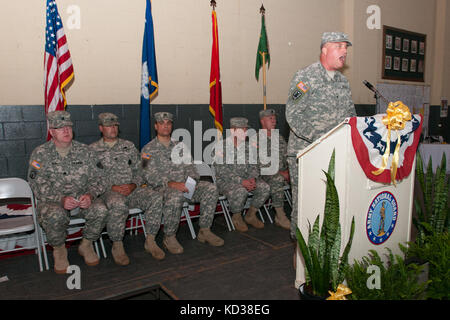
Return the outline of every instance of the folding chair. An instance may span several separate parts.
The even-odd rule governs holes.
[[[29,246],[2,250],[0,253],[12,252],[15,251],[29,249],[34,249],[37,254],[40,271],[43,271],[42,252],[45,252],[45,247],[43,243],[42,238],[36,216],[36,204],[33,193],[27,181],[19,178],[2,178],[0,181],[0,199],[26,198],[30,200],[31,204],[31,216],[27,215],[27,216],[4,219],[0,219],[0,237],[3,237],[16,235],[16,240],[27,238],[30,238],[29,232],[33,231],[34,239],[33,243]],[[46,270],[49,269],[47,260],[46,262]]]
[[[218,200],[220,205],[222,209],[222,211],[216,211],[216,214],[223,214],[228,227],[229,231],[235,230],[234,224],[233,223],[231,219],[231,216],[229,212],[229,206],[227,198],[223,195],[219,195],[219,199]],[[214,168],[203,162],[196,164],[196,168],[200,176],[202,176],[211,177],[212,181],[216,186],[216,177]]]
[[[189,212],[190,210],[190,206],[188,202],[184,202],[183,205],[181,217],[180,221],[186,221],[188,225],[192,238],[195,239],[196,237],[196,235]]]
[[[147,234],[145,228],[145,223],[144,214],[142,210],[138,208],[133,208],[129,210],[129,215],[132,215],[128,219],[129,223],[130,223],[126,230],[130,230],[130,236],[134,230],[136,236],[139,228],[143,228],[142,229],[146,238]],[[189,204],[186,202],[184,202],[183,205],[181,217],[180,221],[186,221],[188,224],[192,238],[195,239],[196,235],[189,213]],[[102,233],[106,235],[106,232]]]
[[[130,234],[131,236],[133,232],[133,230],[135,235],[137,235],[138,229],[141,228],[144,233],[145,237],[147,236],[145,228],[144,219],[144,213],[141,209],[137,208],[133,208],[129,210],[129,216],[127,220],[129,222],[129,226],[124,230],[130,230]]]

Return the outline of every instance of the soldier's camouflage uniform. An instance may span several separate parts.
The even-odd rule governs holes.
[[[161,193],[146,187],[140,187],[145,183],[142,174],[141,159],[140,154],[132,142],[118,138],[116,143],[111,148],[102,138],[89,146],[96,154],[98,158],[98,166],[103,167],[104,177],[104,182],[106,186],[106,192],[101,196],[105,203],[109,211],[107,216],[106,225],[108,235],[112,241],[122,241],[130,208],[138,208],[145,212],[145,215],[149,215],[154,211],[160,211],[162,207],[162,197]],[[138,187],[127,197],[110,189],[114,185],[123,185],[126,184],[134,184]]]
[[[286,120],[290,127],[290,133],[287,152],[293,198],[293,208],[291,216],[291,236],[295,239],[295,231],[297,226],[298,180],[298,164],[296,158],[297,153],[306,147],[310,144],[307,140],[314,141],[329,131],[340,123],[347,117],[351,117],[356,115],[355,108],[352,100],[350,87],[347,79],[337,70],[332,80],[320,62],[317,62],[303,69],[298,71],[293,78],[290,84],[289,96],[286,106]]]
[[[272,199],[272,204],[274,208],[279,208],[284,206],[284,188],[287,182],[283,176],[278,172],[273,175],[261,175],[261,177],[270,187],[270,195]],[[286,141],[283,136],[279,135],[279,141],[278,146],[275,146],[274,151],[278,153],[278,157],[274,159],[278,162],[278,171],[284,171],[288,170],[287,157],[287,145]],[[272,142],[272,138],[269,136],[267,136],[267,156],[271,159]],[[264,165],[261,164],[261,167],[270,167],[271,163]],[[259,149],[261,145],[259,142]]]
[[[242,184],[243,180],[256,178],[256,189],[252,191],[253,196],[250,202],[250,206],[258,209],[263,205],[270,195],[270,186],[260,177],[260,168],[255,158],[250,160],[250,149],[249,142],[241,143],[236,148],[233,143],[233,137],[231,136],[224,140],[222,151],[216,151],[216,158],[214,164],[216,175],[216,182],[220,193],[227,197],[230,207],[231,213],[242,213],[248,197],[248,192]],[[230,152],[231,148],[234,151]],[[241,148],[245,148],[243,151]]]
[[[164,146],[156,137],[145,146],[141,152],[145,182],[152,188],[159,191],[163,194],[163,206],[162,210],[152,212],[146,219],[149,234],[154,235],[158,233],[161,223],[161,219],[164,218],[164,234],[168,237],[175,235],[178,229],[182,210],[183,203],[190,200],[184,197],[183,193],[168,186],[168,182],[181,182],[185,183],[189,176],[197,182],[191,203],[200,203],[200,211],[199,224],[200,228],[210,228],[212,224],[218,199],[218,192],[215,185],[207,181],[201,181],[198,172],[193,164],[174,163],[171,157],[172,151],[176,146],[181,147],[182,143],[171,141],[168,147]]]
[[[65,243],[70,217],[70,212],[62,207],[62,197],[71,196],[77,199],[82,195],[88,193],[94,197],[91,206],[87,209],[80,209],[80,216],[87,220],[83,231],[83,237],[91,241],[97,240],[103,228],[107,212],[106,206],[98,196],[105,191],[101,178],[101,169],[96,166],[97,162],[95,154],[91,152],[88,146],[73,140],[70,151],[65,157],[61,157],[57,151],[53,141],[49,141],[38,147],[31,154],[28,172],[28,180],[38,201],[37,208],[37,217],[46,234],[48,242],[51,246],[56,247]]]

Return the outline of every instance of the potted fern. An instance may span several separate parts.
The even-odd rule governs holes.
[[[311,295],[321,298],[325,298],[330,290],[336,292],[338,285],[343,282],[345,275],[344,271],[348,263],[348,257],[353,239],[355,224],[353,216],[352,220],[350,234],[348,242],[341,257],[340,258],[341,240],[341,229],[339,217],[339,200],[337,190],[334,183],[335,173],[335,151],[333,151],[328,168],[328,172],[324,172],[327,178],[326,185],[326,196],[322,227],[320,229],[320,215],[318,215],[311,230],[311,226],[309,223],[308,232],[308,242],[306,243],[305,239],[299,229],[296,230],[298,244],[305,263],[306,273],[306,282],[299,287],[300,294],[304,300],[309,290]]]
[[[434,234],[441,234],[449,231],[449,219],[448,215],[449,209],[448,195],[449,191],[449,183],[446,174],[446,156],[444,152],[443,154],[440,166],[438,166],[434,175],[432,169],[432,160],[430,156],[426,173],[424,173],[423,166],[423,162],[420,153],[417,151],[416,162],[416,176],[421,188],[422,194],[423,205],[415,198],[415,207],[417,218],[413,218],[413,222],[418,231],[416,242],[420,245],[423,245],[428,236]]]

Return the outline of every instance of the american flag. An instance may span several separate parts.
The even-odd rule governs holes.
[[[56,1],[52,0],[47,0],[46,19],[46,36],[44,66],[45,74],[44,81],[45,111],[46,113],[57,110],[64,110],[66,106],[65,88],[74,76],[74,71],[68,46],[61,19],[57,8]],[[48,133],[47,140],[51,139]]]

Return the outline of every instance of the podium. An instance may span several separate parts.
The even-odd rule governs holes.
[[[376,250],[384,258],[387,252],[386,248],[390,248],[394,254],[400,254],[400,250],[398,244],[410,241],[414,187],[415,149],[412,158],[412,169],[408,176],[397,182],[396,186],[390,183],[379,183],[369,179],[363,170],[353,146],[351,120],[360,118],[348,118],[326,134],[303,150],[298,153],[298,173],[299,177],[298,196],[298,226],[306,241],[308,236],[308,224],[312,226],[316,218],[320,214],[320,224],[323,224],[323,213],[325,204],[326,182],[326,177],[323,171],[327,171],[330,159],[335,149],[335,183],[339,197],[340,215],[340,222],[342,230],[341,241],[341,256],[349,237],[352,218],[355,217],[355,232],[349,256],[349,264],[369,254],[369,250]],[[297,288],[305,282],[305,270],[303,258],[297,249],[296,274],[295,287]],[[422,122],[420,120],[420,131]]]

